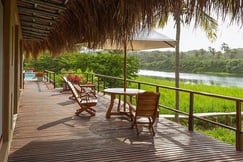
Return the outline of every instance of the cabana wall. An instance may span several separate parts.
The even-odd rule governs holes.
[[[7,161],[7,158],[10,145],[14,128],[14,118],[18,111],[18,106],[20,93],[20,89],[23,87],[22,84],[21,70],[22,66],[22,55],[20,55],[20,32],[19,21],[18,17],[17,10],[16,0],[2,0],[0,3],[0,79],[1,77],[0,84],[0,133],[1,137],[0,150],[0,158],[3,162]]]

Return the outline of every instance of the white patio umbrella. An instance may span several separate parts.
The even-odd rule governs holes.
[[[137,50],[135,51],[151,49],[166,48],[175,48],[176,42],[176,41],[154,30],[150,30],[152,31],[146,31],[140,32],[136,35],[134,36],[133,40],[128,40],[126,43],[126,49],[124,49],[124,44],[116,44],[116,42],[115,41],[111,42],[111,40],[106,40],[108,41],[104,44],[103,49],[116,50]]]
[[[140,32],[136,35],[134,36],[133,40],[128,40],[123,42],[125,43],[122,44],[118,44],[115,42],[110,41],[112,40],[107,40],[102,49],[115,50],[123,50],[124,52],[124,91],[126,91],[126,83],[127,75],[126,62],[127,50],[137,50],[135,51],[152,49],[165,48],[175,48],[176,44],[176,41],[154,30],[149,31],[147,30],[144,31]]]

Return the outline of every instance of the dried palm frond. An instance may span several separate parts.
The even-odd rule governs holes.
[[[132,40],[134,35],[140,30],[146,29],[150,29],[154,22],[158,20],[158,14],[161,22],[166,23],[168,16],[169,15],[183,10],[182,3],[187,9],[185,16],[189,24],[192,17],[200,17],[203,10],[209,13],[215,10],[223,19],[227,15],[231,16],[231,21],[242,22],[242,7],[243,3],[242,0],[166,0],[70,0],[67,5],[67,9],[63,11],[55,23],[46,40],[37,42],[35,41],[24,40],[24,49],[27,54],[32,54],[36,57],[41,52],[47,49],[54,55],[57,55],[65,51],[74,50],[77,43],[85,43],[90,48],[102,48],[102,47],[108,38],[112,42],[122,43],[125,39]]]

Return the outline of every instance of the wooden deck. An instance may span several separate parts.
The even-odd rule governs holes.
[[[72,94],[68,93],[60,93],[60,90],[51,89],[43,82],[29,81],[25,83],[25,89],[22,98],[10,152],[9,158],[9,162],[75,162],[80,161],[84,162],[105,161],[167,161],[243,161],[243,152],[239,152],[235,151],[235,147],[212,138],[208,137],[196,132],[190,132],[185,128],[166,119],[160,118],[156,125],[156,135],[152,136],[146,129],[137,137],[136,130],[130,128],[130,123],[126,117],[118,116],[111,117],[111,119],[106,119],[105,115],[109,102],[109,97],[98,93],[98,103],[96,107],[97,112],[95,117],[91,117],[85,113],[79,116],[74,115],[75,110],[78,108],[78,104],[67,98]]]

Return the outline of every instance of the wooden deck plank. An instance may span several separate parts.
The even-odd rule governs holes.
[[[147,129],[138,136],[136,134],[136,130],[130,128],[131,124],[126,116],[112,116],[110,120],[105,118],[105,113],[109,104],[109,97],[98,93],[98,103],[96,107],[96,116],[92,117],[87,113],[83,113],[79,116],[75,116],[74,111],[79,108],[75,102],[69,99],[70,93],[61,93],[55,89],[49,89],[49,86],[43,82],[30,81],[25,83],[25,89],[21,100],[20,107],[9,156],[9,162],[37,162],[42,161],[49,162],[74,162],[83,161],[87,162],[92,161],[155,161],[243,161],[243,152],[239,152],[235,151],[235,147],[218,140],[208,137],[196,132],[190,132],[185,128],[164,118],[159,119],[155,127],[156,135],[154,136],[147,132]]]

